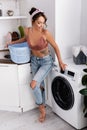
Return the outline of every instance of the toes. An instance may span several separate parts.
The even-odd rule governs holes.
[[[40,117],[39,120],[40,122],[44,122],[45,121],[45,117]]]

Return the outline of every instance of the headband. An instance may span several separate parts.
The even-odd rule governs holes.
[[[38,9],[37,9],[32,13],[31,18],[32,19],[35,14],[36,16],[36,14],[41,12],[42,13],[44,12]]]

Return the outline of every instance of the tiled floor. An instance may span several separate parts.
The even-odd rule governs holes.
[[[46,119],[44,123],[41,123],[38,121],[38,117],[39,113],[37,108],[30,111],[29,111],[22,113],[10,112],[4,111],[0,111],[0,130],[77,130],[71,126],[67,123],[61,119],[55,114],[53,113],[51,108],[47,106],[46,110],[47,112]],[[87,130],[87,128],[85,129],[83,130]]]

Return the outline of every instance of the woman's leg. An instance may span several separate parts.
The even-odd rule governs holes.
[[[43,80],[40,85],[40,87],[42,95],[42,101],[44,105],[45,106],[46,106],[45,101],[45,85],[44,80]]]
[[[45,58],[40,59],[42,58],[39,59],[38,57],[38,60],[37,60],[40,65],[40,67],[36,70],[38,71],[34,71],[36,67],[35,63],[33,66],[32,64],[32,68],[33,74],[35,72],[33,79],[31,82],[31,88],[33,89],[36,101],[36,104],[42,104],[43,103],[42,99],[43,100],[41,95],[41,91],[40,86],[43,82],[43,81],[46,77],[51,69],[53,64],[52,65],[53,61],[52,63],[52,58],[49,56]]]
[[[52,63],[53,63],[52,61],[52,57],[48,56],[44,58],[40,58],[36,59],[36,62],[31,62],[33,63],[32,66],[32,70],[34,75],[33,80],[32,80],[30,85],[33,91],[36,101],[36,102],[39,106],[40,114],[39,121],[43,122],[45,119],[46,114],[45,109],[43,102],[42,93],[41,92],[40,85],[41,87],[44,79],[45,79],[52,67]],[[36,64],[38,61],[38,67]],[[35,56],[34,59],[32,60],[35,60]]]
[[[37,105],[38,103],[40,113],[39,120],[41,122],[43,122],[45,120],[46,114],[45,105],[43,103],[43,94],[42,96],[43,93],[41,89],[43,88],[37,87],[40,85],[38,85],[36,81],[32,81],[35,82],[34,85],[36,83],[37,84],[34,88],[33,91],[35,98]],[[31,84],[31,88],[32,86],[34,84]]]
[[[45,120],[46,114],[45,106],[42,104],[43,105],[39,105],[40,116],[39,117],[39,121],[42,122]]]

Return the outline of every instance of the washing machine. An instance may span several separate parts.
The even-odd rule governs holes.
[[[67,66],[65,70],[66,71],[58,70],[57,67],[54,67],[50,73],[51,89],[51,95],[52,109],[54,113],[55,113],[64,120],[77,129],[81,129],[85,127],[87,127],[87,118],[84,117],[83,109],[84,107],[84,100],[83,96],[79,93],[79,89],[80,90],[86,86],[82,86],[81,81],[81,80],[83,73],[83,69],[87,67],[86,65],[75,65],[71,57],[70,59],[66,59],[64,62],[68,65]]]

